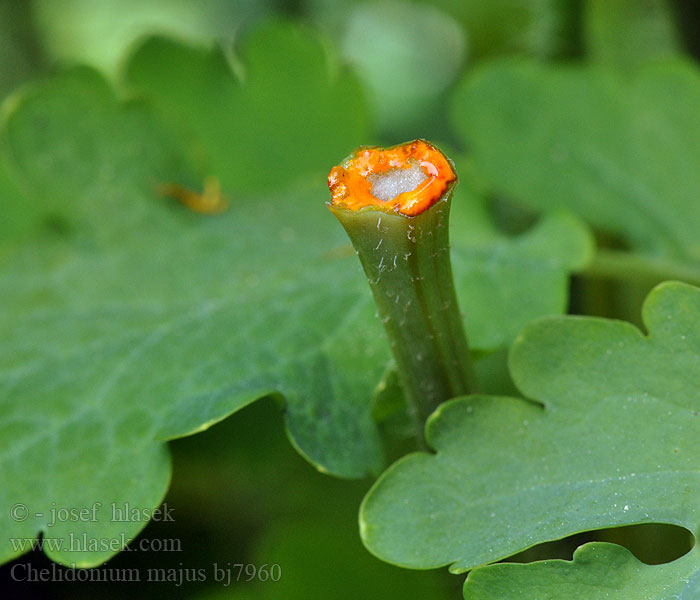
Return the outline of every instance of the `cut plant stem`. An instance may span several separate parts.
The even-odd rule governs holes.
[[[435,147],[422,139],[391,148],[361,147],[330,172],[329,179],[331,194],[330,209],[346,230],[356,250],[368,279],[398,367],[399,378],[413,418],[420,432],[425,420],[439,404],[451,398],[476,391],[476,384],[467,342],[454,288],[449,251],[448,221],[452,191],[457,179],[451,162]]]

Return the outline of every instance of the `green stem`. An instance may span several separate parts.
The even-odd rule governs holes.
[[[346,230],[358,254],[368,279],[397,364],[401,383],[417,428],[422,431],[424,421],[439,404],[451,398],[476,391],[477,387],[466,338],[454,288],[449,252],[448,223],[451,193],[446,195],[431,207],[415,217],[373,209],[353,210],[331,205],[332,211]]]
[[[661,258],[648,257],[643,255],[604,249],[599,249],[592,263],[581,274],[585,276],[609,279],[655,283],[670,279],[683,281],[695,285],[700,285],[700,267],[695,265]]]

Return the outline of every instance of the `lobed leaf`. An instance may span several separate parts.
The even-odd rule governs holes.
[[[386,471],[365,498],[360,515],[362,536],[368,549],[383,559],[405,567],[430,568],[449,564],[453,572],[465,571],[506,557],[544,541],[559,539],[577,532],[638,523],[670,523],[698,532],[700,513],[695,500],[700,484],[697,439],[700,432],[700,398],[696,385],[700,364],[700,289],[678,282],[659,285],[649,296],[642,312],[648,336],[626,323],[595,318],[548,317],[526,327],[511,349],[510,370],[517,386],[530,401],[505,397],[473,396],[454,400],[439,407],[426,424],[426,438],[436,454],[416,453],[403,458]]]
[[[700,171],[696,167],[700,153],[700,125],[696,108],[700,100],[700,75],[694,64],[679,62],[650,66],[627,78],[600,68],[548,66],[525,62],[509,61],[488,65],[468,76],[454,94],[452,109],[454,124],[469,146],[475,165],[495,191],[538,210],[550,210],[555,207],[567,207],[601,229],[619,235],[641,252],[694,261],[700,259],[700,215],[694,203],[700,189]]]
[[[647,600],[684,600],[698,597],[700,593],[700,560],[697,549],[672,563],[652,566],[640,562],[624,547],[606,543],[591,543],[579,547],[575,553],[572,561],[553,560],[530,564],[506,564],[494,565],[478,569],[469,576],[464,587],[464,597],[469,600],[548,600],[552,598],[566,598],[570,600],[606,600],[610,598],[643,598]]]
[[[284,23],[268,23],[250,35],[243,49],[244,78],[242,83],[233,76],[221,51],[197,49],[166,38],[149,38],[137,51],[128,64],[127,80],[133,88],[147,97],[169,122],[193,138],[205,169],[220,175],[225,188],[232,191],[249,193],[274,188],[279,189],[310,171],[324,177],[337,159],[358,145],[368,143],[371,133],[366,99],[357,79],[347,71],[339,72],[335,64],[330,64],[318,36],[303,28]]]
[[[529,321],[542,315],[562,313],[566,310],[568,299],[568,274],[586,266],[592,257],[594,246],[591,234],[585,225],[573,215],[564,211],[551,212],[529,229],[516,236],[508,236],[495,227],[483,201],[466,180],[456,188],[452,209],[451,241],[453,273],[471,347],[485,352],[506,348]],[[461,160],[457,160],[458,172],[467,172],[468,166]]]
[[[36,228],[30,245],[8,245],[0,256],[0,332],[0,500],[1,560],[7,560],[29,549],[13,546],[10,537],[32,541],[37,534],[63,540],[83,535],[111,546],[75,550],[45,546],[48,556],[67,565],[95,566],[117,552],[112,540],[136,536],[148,518],[122,523],[111,521],[111,505],[153,509],[165,495],[170,475],[170,459],[164,441],[200,431],[255,400],[271,394],[285,399],[285,423],[293,445],[319,469],[347,478],[378,472],[384,460],[371,406],[372,393],[390,357],[363,274],[342,230],[323,205],[328,195],[322,178],[312,185],[305,181],[320,155],[298,165],[301,181],[280,192],[230,196],[239,175],[229,147],[205,136],[190,138],[177,127],[164,126],[144,102],[120,102],[102,78],[89,69],[79,68],[39,83],[17,99],[4,124],[11,161],[0,161],[27,193],[41,220],[55,224],[50,230]],[[487,304],[504,271],[527,261],[519,279],[540,281],[542,268],[555,290],[533,304],[536,314],[561,309],[568,270],[585,256],[590,241],[579,223],[543,224],[539,230],[511,240],[497,236],[484,221],[473,220],[469,234],[454,230],[461,282],[479,279],[484,283],[461,285],[467,304]],[[196,188],[211,173],[228,182],[229,210],[217,216],[200,215],[154,192],[157,185],[170,181]],[[284,91],[288,78],[273,67],[272,49],[286,49],[292,62],[315,48],[293,31],[271,27],[260,34],[269,46],[257,44],[257,86]],[[297,124],[293,105],[285,107],[274,130],[256,148],[270,147],[273,164]],[[324,92],[315,98],[320,113],[328,115],[339,91],[329,92],[324,63],[310,61],[310,77]],[[508,319],[503,330],[488,326],[471,338],[473,347],[487,349],[507,343],[516,325]],[[50,508],[89,508],[101,504],[95,521],[50,523]],[[212,105],[215,92],[199,87],[185,118],[195,123]],[[332,143],[347,149],[362,126],[361,106],[357,106],[359,127],[338,127]],[[516,285],[503,292],[499,308],[506,312],[523,300]],[[234,140],[245,111],[232,123],[223,119],[221,140]],[[241,182],[264,179],[266,170],[251,162]],[[31,512],[26,520],[12,520],[8,507],[23,502]],[[176,87],[197,86],[184,69],[181,81],[170,82],[178,102]],[[464,200],[456,213],[466,215],[475,206]],[[225,76],[217,58],[209,72]],[[489,238],[502,256],[490,259]],[[192,165],[199,152],[208,158]]]
[[[154,508],[165,493],[171,471],[164,440],[201,430],[255,399],[274,391],[286,394],[288,429],[299,450],[326,470],[345,476],[360,476],[381,466],[381,452],[368,398],[384,366],[385,344],[362,276],[349,257],[339,259],[332,253],[345,239],[323,206],[326,190],[308,185],[278,197],[237,202],[223,217],[199,216],[153,193],[153,184],[183,173],[169,143],[141,107],[119,106],[93,72],[81,70],[46,83],[19,102],[6,127],[16,166],[48,213],[58,214],[67,224],[62,235],[45,237],[3,255],[0,362],[1,446],[0,477],[1,529],[6,533],[0,554],[3,561],[22,553],[7,538],[31,538],[38,533],[63,538],[78,531],[103,539],[135,535],[146,522],[110,523],[108,510],[112,503]],[[96,501],[104,505],[97,523],[63,523],[48,529],[49,507],[92,507]],[[82,565],[96,565],[117,550],[69,552],[64,549],[46,551],[55,560]],[[12,522],[9,507],[19,501],[41,516]],[[324,289],[323,295],[308,294],[309,289]]]

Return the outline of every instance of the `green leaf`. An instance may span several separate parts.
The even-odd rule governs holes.
[[[317,35],[305,28],[283,23],[270,23],[251,34],[243,48],[244,83],[237,82],[220,51],[196,49],[164,38],[151,38],[142,45],[128,65],[128,81],[135,89],[147,96],[172,124],[176,124],[196,141],[194,152],[201,153],[204,168],[220,177],[225,188],[232,191],[257,192],[263,189],[280,188],[310,171],[324,177],[337,159],[370,139],[369,121],[364,93],[354,76],[330,64]]]
[[[581,546],[575,553],[573,561],[552,560],[527,565],[517,564],[500,564],[478,569],[469,575],[464,588],[464,596],[469,600],[549,600],[553,598],[565,598],[569,600],[606,600],[612,598],[642,598],[649,600],[691,599],[700,596],[700,555],[697,549],[680,559],[668,564],[650,566],[639,561],[625,548],[613,544],[601,543],[592,543]]]
[[[558,539],[577,532],[638,523],[671,523],[697,532],[700,520],[696,499],[700,476],[697,440],[700,433],[700,403],[696,383],[700,361],[700,289],[682,283],[667,283],[656,288],[645,301],[643,317],[649,336],[627,323],[594,318],[548,317],[526,327],[511,349],[510,368],[514,381],[524,395],[538,403],[507,397],[470,396],[443,404],[427,422],[426,439],[437,454],[416,453],[401,459],[386,472],[367,495],[361,510],[361,530],[366,546],[380,558],[402,566],[425,569],[449,564],[453,572],[465,571],[506,557],[542,542]]]
[[[170,475],[170,458],[163,441],[203,430],[256,399],[272,394],[285,399],[285,424],[293,445],[321,470],[345,477],[360,477],[382,468],[382,449],[372,413],[372,395],[390,357],[361,268],[343,232],[326,208],[325,172],[313,185],[307,181],[310,166],[299,165],[301,181],[282,192],[231,197],[229,210],[218,216],[199,215],[153,191],[158,184],[171,181],[198,187],[209,171],[191,167],[192,147],[162,129],[147,106],[139,102],[119,103],[105,81],[89,69],[77,69],[35,86],[18,99],[4,124],[13,167],[42,219],[50,218],[56,227],[0,254],[0,331],[0,507],[2,539],[45,537],[67,539],[70,534],[108,541],[135,535],[147,521],[111,522],[111,504],[153,509],[164,496]],[[469,243],[456,232],[466,282],[471,269],[489,284],[464,286],[463,294],[475,294],[474,304],[486,304],[502,273],[486,252],[492,232],[474,222],[469,236],[479,248],[471,263]],[[551,239],[587,239],[580,225],[562,226],[556,234],[533,234],[538,243],[512,241],[511,263],[522,245],[533,258],[530,275],[551,263],[557,290],[565,290],[568,269],[585,246],[574,242],[572,254],[554,258],[544,250]],[[44,547],[51,559],[83,566],[100,564],[120,548],[70,550]],[[51,508],[90,509],[97,501],[103,505],[94,522],[63,522],[48,528]],[[266,139],[273,163],[298,119],[291,109]],[[472,338],[472,346],[481,349],[507,342],[512,322],[506,330]],[[226,165],[231,149],[210,142],[202,146],[214,164]],[[348,149],[357,134],[350,126],[337,129],[333,143]],[[285,89],[288,76],[269,69],[264,87]],[[26,521],[12,521],[9,506],[24,502],[31,512]],[[0,561],[24,552],[7,541],[0,545]],[[559,309],[560,295],[539,305],[544,312]],[[249,166],[262,182],[267,163]],[[235,139],[231,123],[223,121],[224,139]],[[525,301],[509,292],[502,306]],[[237,173],[217,172],[222,180],[236,182]],[[279,49],[296,36],[284,29]],[[272,46],[277,35],[265,28]],[[202,92],[204,107],[212,100]],[[193,122],[200,107],[192,106]]]
[[[22,203],[33,210],[37,218],[51,218],[61,227],[89,234],[91,242],[101,247],[120,239],[125,230],[156,212],[153,203],[125,202],[115,191],[126,197],[137,189],[142,195],[144,189],[150,191],[158,183],[183,172],[184,164],[172,147],[172,139],[154,126],[152,116],[139,104],[120,105],[106,82],[95,72],[86,68],[76,68],[65,74],[29,88],[11,104],[5,124],[6,134],[10,155],[8,174],[21,183],[25,196]],[[18,201],[13,201],[15,215],[25,212]],[[76,118],[80,114],[80,127],[69,126]]]
[[[629,244],[646,253],[688,260],[700,260],[700,214],[694,203],[700,189],[700,125],[696,110],[700,102],[700,76],[695,65],[683,63],[650,66],[627,78],[601,69],[577,67],[548,67],[524,62],[499,62],[471,74],[456,91],[452,107],[454,124],[469,146],[476,168],[497,192],[542,211],[566,206],[603,230],[622,235]]]
[[[108,507],[114,502],[154,508],[165,493],[171,468],[163,440],[201,430],[257,398],[275,390],[286,395],[288,429],[298,448],[323,468],[343,476],[360,476],[381,466],[381,451],[371,412],[369,396],[380,375],[387,352],[364,281],[351,256],[338,259],[332,251],[346,241],[323,204],[327,190],[308,186],[282,196],[237,203],[221,218],[196,215],[152,193],[152,184],[175,172],[168,143],[157,144],[158,131],[136,107],[120,108],[90,72],[78,71],[47,84],[20,102],[7,124],[16,163],[37,192],[70,225],[67,235],[47,238],[3,256],[0,368],[2,387],[0,502],[8,508],[0,515],[0,529],[6,533],[0,554],[3,560],[22,553],[12,549],[7,537],[64,536],[75,530],[105,539],[134,534],[146,523],[109,523]],[[34,512],[47,515],[50,507],[90,507],[99,500],[105,508],[97,523],[64,523],[49,531],[45,516],[12,523],[8,507],[22,501]],[[113,554],[114,550],[91,552],[47,551],[54,560],[93,566]]]
[[[456,289],[471,346],[476,349],[492,351],[507,347],[526,323],[540,316],[565,312],[568,300],[568,273],[582,268],[591,260],[594,246],[590,232],[580,220],[569,213],[561,211],[548,214],[527,231],[511,238],[495,227],[483,201],[477,194],[466,177],[462,182],[456,189],[452,207],[451,224],[452,262]],[[457,160],[458,173],[469,173],[469,165],[465,160]]]

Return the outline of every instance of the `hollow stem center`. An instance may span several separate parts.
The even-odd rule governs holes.
[[[374,174],[370,174],[367,178],[372,185],[371,192],[374,197],[383,201],[391,201],[401,194],[413,191],[428,178],[420,164],[414,160],[410,160],[408,166],[404,168],[393,168],[385,172]]]

